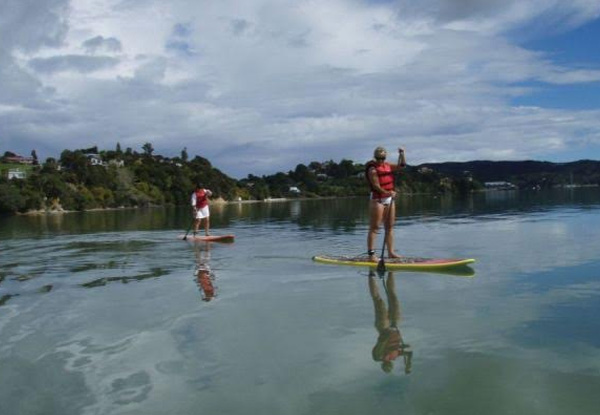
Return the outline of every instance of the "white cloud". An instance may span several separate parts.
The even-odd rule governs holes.
[[[583,84],[600,80],[599,69],[557,65],[549,55],[525,49],[514,41],[530,27],[565,31],[598,17],[599,1],[510,1],[442,0],[375,2],[352,0],[315,1],[231,0],[194,2],[188,1],[83,0],[38,2],[9,0],[0,7],[0,85],[0,116],[2,147],[27,153],[35,146],[41,156],[57,155],[62,149],[95,144],[112,149],[117,141],[136,148],[151,140],[158,152],[177,155],[183,147],[209,158],[219,168],[235,176],[292,169],[298,164],[316,160],[348,158],[364,162],[376,145],[406,145],[411,162],[455,160],[546,157],[577,146],[600,144],[599,110],[581,111],[512,106],[510,100],[534,91],[527,83],[562,85]]]

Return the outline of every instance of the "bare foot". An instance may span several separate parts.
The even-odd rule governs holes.
[[[401,258],[403,257],[395,253],[391,252],[389,254],[390,259],[391,258]]]
[[[376,263],[380,260],[374,255],[369,255],[368,260],[370,262]]]

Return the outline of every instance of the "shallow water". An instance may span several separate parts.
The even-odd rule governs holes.
[[[417,414],[593,414],[600,405],[600,231],[600,189],[529,193],[505,192],[482,194],[463,201],[450,198],[413,197],[399,200],[395,240],[399,252],[412,256],[476,257],[473,277],[427,273],[393,272],[381,278],[364,269],[312,263],[311,256],[322,253],[360,254],[365,251],[367,204],[361,199],[349,199],[212,206],[213,233],[235,233],[234,244],[193,244],[176,239],[190,225],[184,209],[151,209],[0,219],[0,414],[354,414],[379,412]],[[406,344],[392,364],[383,365],[377,347],[392,332]]]

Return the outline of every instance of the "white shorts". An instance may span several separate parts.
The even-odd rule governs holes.
[[[198,209],[197,210],[196,215],[196,219],[203,219],[209,217],[210,215],[208,206],[205,206],[205,207]]]
[[[378,199],[380,198],[374,198],[372,194],[371,193],[370,200],[375,200],[385,206],[390,205],[392,201],[392,197],[391,196],[384,198]]]

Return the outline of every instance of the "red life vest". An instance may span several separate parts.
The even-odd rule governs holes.
[[[195,191],[196,199],[196,207],[197,209],[201,209],[207,206],[208,206],[208,200],[207,193],[205,189],[200,189]]]
[[[373,199],[382,199],[388,197],[386,194],[378,192],[371,181],[369,174],[369,170],[372,168],[376,169],[377,174],[380,187],[386,191],[386,193],[394,190],[394,177],[392,169],[389,163],[385,163],[379,164],[374,161],[367,162],[365,173],[371,190]]]

